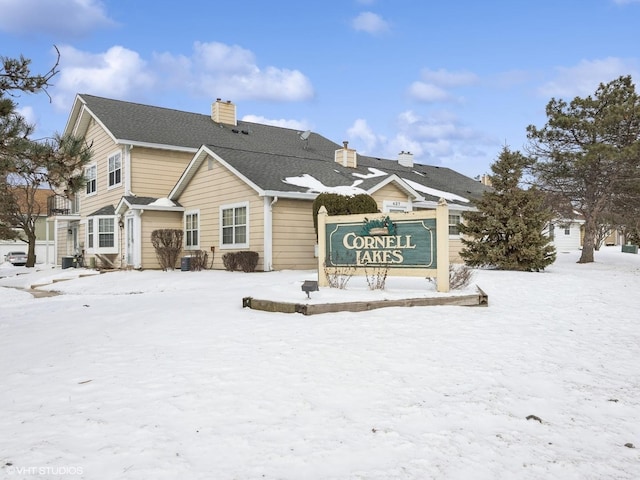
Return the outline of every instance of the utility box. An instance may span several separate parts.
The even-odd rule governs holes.
[[[69,268],[74,267],[74,257],[66,256],[67,257],[62,257],[62,269],[66,269]]]
[[[190,271],[191,263],[191,257],[187,256],[181,258],[181,271]]]

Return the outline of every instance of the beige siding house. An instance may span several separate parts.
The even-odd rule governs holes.
[[[349,194],[368,193],[375,199],[381,212],[434,209],[441,197],[448,201],[450,212],[451,259],[456,262],[460,245],[457,227],[462,211],[473,208],[473,201],[488,187],[450,169],[414,163],[411,153],[401,152],[396,160],[387,160],[361,155],[345,142],[339,145],[318,134],[237,120],[235,104],[218,99],[213,103],[210,116],[91,96],[82,94],[77,96],[64,132],[84,136],[92,146],[93,159],[86,169],[87,188],[72,199],[61,196],[58,201],[68,204],[49,219],[56,227],[57,260],[79,251],[84,253],[86,263],[115,268],[160,268],[150,238],[155,229],[174,228],[184,230],[183,256],[198,250],[209,253],[209,266],[223,268],[222,256],[228,252],[251,250],[259,254],[258,270],[311,269],[316,267],[316,237],[313,225],[312,204],[318,193],[331,192]]]

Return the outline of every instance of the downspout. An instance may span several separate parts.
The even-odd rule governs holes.
[[[273,267],[273,217],[272,213],[273,207],[278,201],[278,196],[273,197],[264,197],[264,243],[263,248],[264,252],[263,271],[272,271]]]
[[[58,235],[58,218],[54,216],[54,242],[53,261],[53,265],[57,265],[58,249],[58,244],[59,240]]]
[[[132,145],[125,145],[124,150],[125,177],[125,195],[132,195],[131,190],[132,185],[131,184],[131,153]]]

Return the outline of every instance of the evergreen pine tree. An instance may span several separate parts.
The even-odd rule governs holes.
[[[493,173],[490,177],[494,190],[485,192],[476,205],[479,211],[465,212],[460,227],[464,247],[460,254],[466,264],[473,267],[490,266],[506,270],[529,271],[540,271],[555,261],[556,255],[555,248],[542,232],[552,218],[552,212],[544,206],[542,194],[534,188],[524,190],[519,185],[529,160],[519,152],[512,152],[505,146],[498,159],[491,167]]]

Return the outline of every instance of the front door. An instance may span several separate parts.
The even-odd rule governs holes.
[[[135,242],[134,235],[134,217],[129,217],[125,220],[127,221],[126,228],[126,264],[132,266],[134,263],[134,246]]]
[[[141,253],[140,230],[140,218],[136,211],[129,211],[125,218],[125,261],[128,267],[139,268],[141,267]]]

